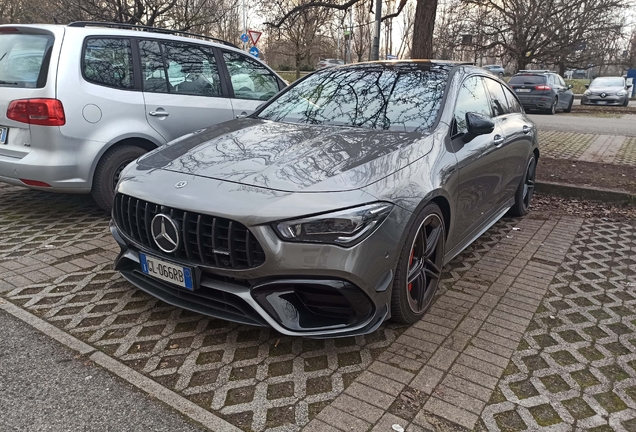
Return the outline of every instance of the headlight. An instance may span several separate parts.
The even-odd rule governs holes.
[[[360,242],[371,234],[386,218],[393,208],[392,204],[380,202],[339,211],[295,220],[280,222],[275,224],[275,229],[284,240],[298,242],[330,243],[346,247],[350,247]]]
[[[584,93],[585,96],[587,96],[591,94],[591,91],[590,90],[586,90]]]
[[[627,94],[626,90],[621,90],[617,92],[617,96],[625,96]]]

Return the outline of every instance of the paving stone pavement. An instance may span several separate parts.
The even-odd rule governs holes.
[[[574,132],[552,131],[543,131],[539,130],[539,138],[543,155],[552,158],[565,159],[614,164],[636,165],[636,137],[629,137],[609,135],[586,134]]]
[[[595,414],[594,426],[604,420],[617,427],[632,418],[636,344],[629,341],[635,327],[634,306],[636,299],[635,225],[594,222],[568,217],[547,220],[532,214],[524,219],[503,219],[445,268],[440,292],[429,314],[410,328],[388,323],[372,335],[334,340],[314,340],[284,337],[271,330],[232,324],[173,308],[137,290],[112,271],[111,264],[118,249],[108,233],[108,219],[87,197],[45,194],[0,185],[0,294],[5,298],[245,430],[266,431],[390,431],[393,424],[401,424],[407,431],[440,430],[539,430],[545,422],[560,421],[546,430],[571,430],[573,422],[567,406],[579,409],[574,395],[576,378],[561,378],[571,389],[558,394],[546,393],[564,384],[555,377],[565,372],[529,370],[525,360],[542,358],[552,368],[556,368],[553,358],[559,351],[567,352],[602,384],[591,384],[581,397]],[[538,394],[521,399],[515,389],[529,389],[528,381]],[[566,341],[570,324],[584,341]],[[605,405],[617,410],[608,417],[602,410]],[[551,315],[564,322],[547,326]],[[589,321],[576,322],[576,312]],[[586,359],[600,351],[604,358]],[[579,417],[589,412],[581,405]],[[587,346],[596,339],[595,350]],[[577,428],[589,425],[579,420]]]

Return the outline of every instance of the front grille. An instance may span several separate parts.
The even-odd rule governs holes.
[[[256,267],[264,263],[265,255],[261,246],[253,234],[241,223],[227,219],[162,206],[122,194],[117,194],[114,203],[114,218],[119,229],[128,237],[138,243],[155,251],[160,255],[185,260],[191,263],[221,268],[234,269],[244,269]],[[168,254],[159,249],[152,238],[151,229],[152,218],[159,213],[169,215],[179,226],[181,240],[178,249],[173,253]]]

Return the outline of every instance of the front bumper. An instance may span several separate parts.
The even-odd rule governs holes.
[[[603,98],[597,95],[592,95],[588,96],[584,96],[581,100],[581,105],[599,105],[620,106],[624,105],[626,100],[629,96],[607,96]]]
[[[386,240],[381,227],[358,246],[348,249],[325,245],[299,244],[281,242],[274,247],[253,228],[267,255],[266,263],[257,268],[237,271],[199,266],[195,268],[197,290],[186,290],[144,274],[141,270],[139,251],[180,265],[192,267],[191,263],[166,256],[139,244],[124,235],[115,224],[111,222],[111,232],[122,250],[115,262],[115,268],[133,285],[169,304],[217,318],[250,325],[269,326],[286,335],[312,337],[341,337],[374,332],[389,315],[390,289],[393,279],[392,261],[385,258],[387,265],[376,265],[381,272],[358,270],[365,274],[354,274],[349,271],[352,261],[377,251]],[[316,262],[307,266],[307,260],[312,261],[313,251],[322,250],[324,261],[332,263],[328,269]],[[293,264],[271,266],[277,255],[286,257]],[[327,257],[331,248],[332,260]]]

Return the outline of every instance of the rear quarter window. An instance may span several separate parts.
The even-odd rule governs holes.
[[[133,67],[131,43],[129,39],[123,38],[90,38],[85,41],[82,61],[83,75],[86,81],[96,84],[121,89],[134,89]]]
[[[0,33],[0,87],[43,88],[46,84],[48,63],[47,59],[50,55],[50,50],[55,39],[52,35],[11,33]]]

